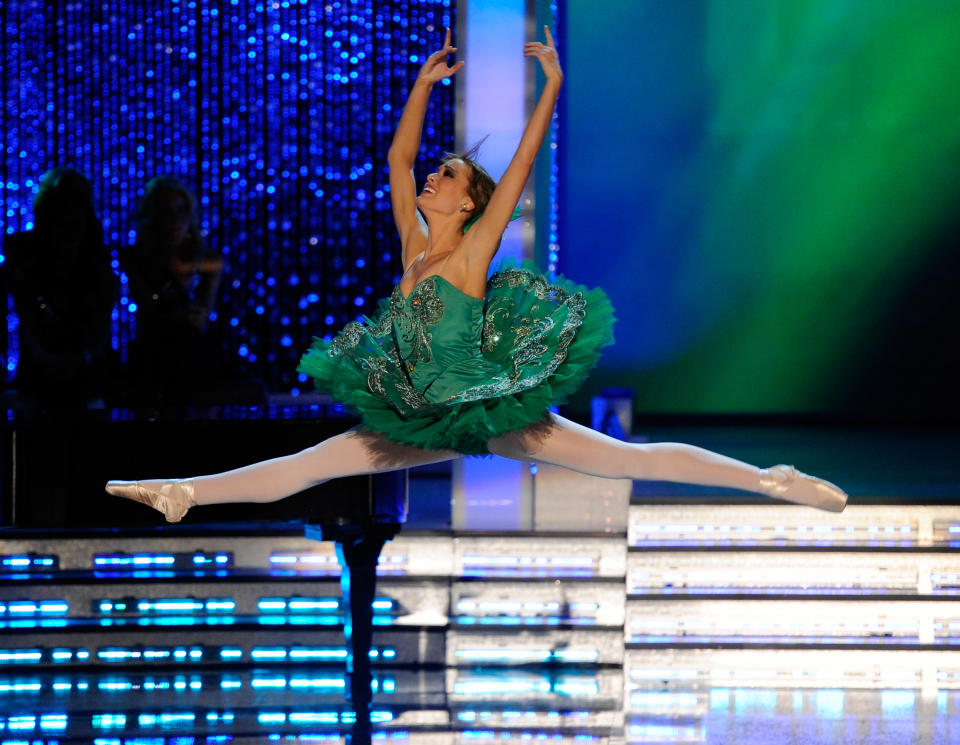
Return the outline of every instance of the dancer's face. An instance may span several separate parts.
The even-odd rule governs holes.
[[[443,163],[436,172],[429,174],[423,189],[417,200],[417,205],[423,210],[435,211],[444,214],[462,214],[466,218],[469,211],[473,210],[474,204],[468,193],[471,171],[470,166],[458,158]]]

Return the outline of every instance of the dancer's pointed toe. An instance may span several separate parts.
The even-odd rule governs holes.
[[[109,480],[106,485],[106,492],[112,495],[132,499],[136,501],[142,501],[137,498],[136,487],[137,481]]]
[[[828,481],[802,473],[792,466],[781,464],[767,469],[761,479],[760,492],[768,496],[833,512],[842,512],[846,506],[849,496],[840,488]]]
[[[158,488],[147,487],[146,482],[113,480],[107,482],[106,490],[109,494],[145,504],[163,513],[168,522],[179,522],[191,507],[195,505],[192,478],[154,482],[160,484]]]

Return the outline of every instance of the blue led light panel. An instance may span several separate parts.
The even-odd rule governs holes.
[[[133,212],[148,180],[161,173],[176,176],[197,194],[200,228],[208,245],[224,257],[225,267],[211,329],[232,375],[260,377],[274,391],[308,390],[294,370],[312,336],[328,335],[362,314],[370,315],[399,277],[399,245],[390,214],[386,157],[393,130],[421,63],[442,44],[444,26],[456,25],[452,0],[274,0],[169,0],[165,2],[45,2],[41,0],[0,0],[3,65],[0,82],[3,140],[0,161],[0,237],[32,228],[32,202],[41,175],[53,166],[72,165],[88,176],[122,288],[113,318],[113,345],[123,360],[136,328],[136,314],[117,250],[135,242]],[[454,79],[435,86],[425,123],[419,181],[454,144]],[[8,300],[6,330],[0,339],[8,379],[15,374],[18,356],[17,319]]]

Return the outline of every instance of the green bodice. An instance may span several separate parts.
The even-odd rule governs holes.
[[[487,363],[481,353],[481,337],[484,319],[484,299],[468,295],[440,275],[430,275],[416,284],[408,297],[404,298],[397,285],[391,298],[393,322],[393,339],[407,375],[413,387],[431,402],[442,401],[456,393],[488,379],[497,366]]]

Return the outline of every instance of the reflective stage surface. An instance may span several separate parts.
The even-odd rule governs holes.
[[[914,689],[764,689],[725,687],[633,691],[625,702],[607,695],[620,675],[596,670],[569,674],[534,669],[515,671],[491,669],[467,673],[393,671],[377,675],[372,738],[400,742],[460,742],[487,740],[667,743],[869,743],[873,745],[956,742],[960,731],[960,691],[938,691],[928,697]],[[296,671],[267,668],[229,673],[19,675],[2,678],[3,714],[0,718],[4,743],[96,742],[101,743],[202,743],[340,740],[349,731],[355,716],[343,706],[343,670],[312,668]]]
[[[960,741],[960,479],[940,479],[940,500],[925,496],[923,504],[862,495],[841,516],[730,495],[678,493],[645,484],[617,514],[593,516],[610,530],[480,533],[406,529],[381,553],[373,609],[373,695],[369,731],[354,732],[339,564],[332,544],[306,537],[301,526],[285,523],[167,526],[135,533],[0,531],[0,745],[95,742],[99,745],[366,741],[405,743],[536,742],[938,745]],[[573,510],[588,497],[591,484],[580,480],[550,484],[584,496],[568,500]]]

